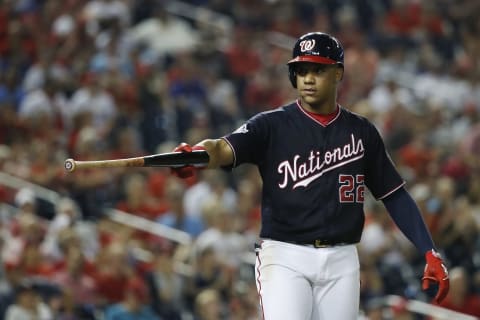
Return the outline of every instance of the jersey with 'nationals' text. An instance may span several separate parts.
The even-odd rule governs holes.
[[[262,225],[260,237],[284,241],[308,241],[331,238],[340,239],[345,238],[355,242],[360,240],[364,224],[364,216],[363,205],[366,186],[376,199],[383,199],[404,185],[404,181],[398,173],[386,151],[380,135],[374,125],[365,118],[340,107],[335,118],[325,125],[318,121],[306,112],[297,101],[274,110],[257,114],[235,131],[223,137],[231,147],[234,153],[233,168],[243,163],[251,163],[257,165],[263,181],[262,200]]]

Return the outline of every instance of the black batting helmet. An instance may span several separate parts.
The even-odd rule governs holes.
[[[287,64],[289,68],[289,78],[294,88],[296,88],[296,77],[294,65],[300,62],[307,62],[323,64],[331,64],[329,65],[338,64],[343,66],[344,62],[344,50],[340,42],[334,37],[328,34],[320,32],[312,32],[303,35],[297,40],[293,48],[292,59]]]

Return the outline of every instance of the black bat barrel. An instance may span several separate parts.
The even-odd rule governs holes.
[[[207,165],[209,161],[209,156],[207,152],[202,150],[196,150],[198,151],[186,152],[175,152],[160,154],[153,155],[144,157],[144,166],[149,167],[180,167],[188,165],[199,166]]]

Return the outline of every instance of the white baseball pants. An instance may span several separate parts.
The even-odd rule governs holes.
[[[257,251],[255,270],[256,285],[260,301],[260,319],[267,320],[328,320],[332,319],[351,320],[358,319],[359,310],[360,278],[359,262],[357,250],[355,245],[350,245],[321,248],[293,244],[271,240],[262,240],[260,247]]]

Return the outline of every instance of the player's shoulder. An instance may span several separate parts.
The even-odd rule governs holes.
[[[281,118],[287,116],[293,112],[296,112],[297,109],[296,102],[292,102],[275,108],[271,110],[269,110],[263,111],[259,113],[252,117],[252,119],[272,119]]]
[[[340,106],[342,116],[350,121],[356,122],[357,125],[361,125],[365,126],[370,127],[374,126],[372,122],[365,116],[358,113],[352,111],[342,106]]]
[[[340,106],[343,116],[350,118],[354,120],[361,121],[365,121],[369,122],[369,121],[367,117],[353,111],[344,106]]]

